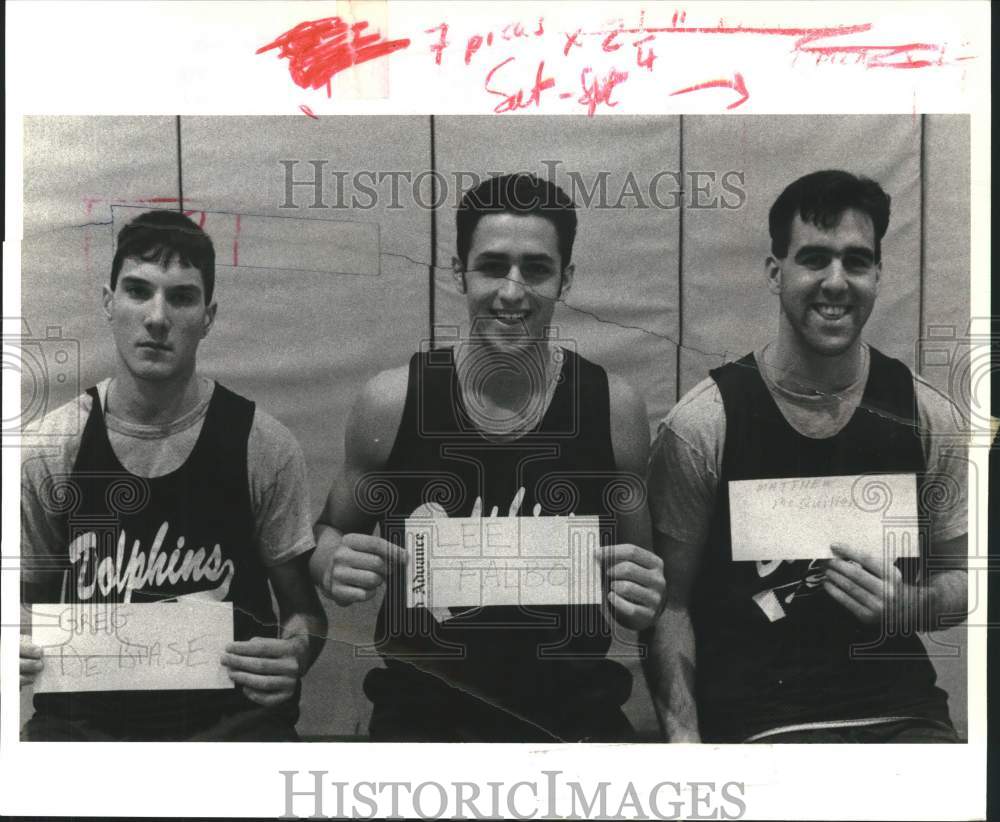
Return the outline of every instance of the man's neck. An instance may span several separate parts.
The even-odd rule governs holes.
[[[860,338],[848,349],[837,356],[823,356],[793,344],[780,335],[764,349],[765,365],[769,368],[773,380],[780,387],[799,394],[832,394],[840,392],[857,382],[861,376],[864,360]]]
[[[198,403],[201,396],[201,380],[194,371],[179,378],[163,381],[151,381],[137,378],[126,369],[120,368],[110,383],[106,400],[108,411],[120,419],[140,425],[163,425],[175,421],[193,409]]]
[[[549,365],[551,357],[549,343],[545,340],[522,347],[499,350],[492,346],[473,342],[466,343],[458,353],[458,375],[464,395],[472,392],[476,399],[504,408],[522,407],[527,399],[544,394],[548,388]]]
[[[507,439],[519,436],[525,431],[535,428],[543,418],[554,390],[558,363],[548,341],[519,349],[499,350],[493,347],[468,343],[457,351],[457,369],[460,392],[467,412],[478,429],[488,436]]]

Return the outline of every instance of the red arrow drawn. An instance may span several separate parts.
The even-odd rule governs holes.
[[[730,88],[742,96],[738,99],[726,107],[728,109],[733,109],[741,105],[750,97],[743,77],[741,73],[736,72],[731,80],[722,79],[709,81],[672,92],[670,96],[674,96],[700,90],[714,88]]]

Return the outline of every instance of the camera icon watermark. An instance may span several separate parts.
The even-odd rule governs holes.
[[[988,445],[992,437],[992,425],[989,402],[989,386],[1000,361],[990,317],[973,317],[963,332],[953,325],[928,325],[923,336],[917,341],[916,363],[919,373],[928,381],[943,388],[954,403],[953,408],[957,430],[966,439],[972,439],[974,444],[982,439]]]
[[[45,415],[71,401],[80,394],[80,349],[78,340],[64,337],[60,326],[46,326],[43,334],[34,335],[25,319],[4,317],[2,331],[3,353],[3,369],[15,371],[20,377],[21,389],[19,398],[11,392],[6,392],[3,404],[2,433],[4,445],[18,444],[17,438],[24,435],[45,436],[41,423]],[[81,420],[70,415],[50,436],[59,437],[78,433]]]

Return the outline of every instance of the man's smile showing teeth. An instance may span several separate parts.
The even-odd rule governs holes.
[[[847,312],[849,307],[845,305],[816,304],[812,307],[825,319],[830,320],[837,320],[843,317]]]
[[[504,323],[514,323],[523,321],[526,317],[526,314],[519,312],[494,312],[494,317]]]

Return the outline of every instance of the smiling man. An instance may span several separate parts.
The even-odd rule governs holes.
[[[452,265],[456,288],[466,298],[471,333],[456,347],[419,352],[406,366],[381,373],[368,383],[351,412],[345,437],[345,458],[317,527],[317,549],[312,562],[314,580],[339,606],[351,606],[384,592],[374,643],[386,665],[368,672],[364,690],[373,703],[371,740],[426,741],[564,741],[629,739],[633,730],[620,708],[632,689],[629,671],[606,657],[615,624],[636,630],[649,627],[660,607],[664,585],[660,560],[649,550],[651,537],[642,479],[649,444],[644,404],[631,388],[596,364],[549,340],[554,306],[568,294],[575,276],[571,258],[577,220],[574,204],[560,188],[529,174],[492,177],[465,194],[457,212],[457,254]],[[412,514],[467,518],[596,515],[601,523],[602,604],[501,604],[466,608],[406,607],[406,552],[399,524]],[[553,544],[534,556],[544,572],[546,556],[567,556],[568,545]]]
[[[952,404],[902,364],[861,341],[882,282],[881,243],[889,223],[890,199],[876,182],[841,171],[819,171],[796,180],[779,196],[770,211],[771,254],[765,264],[769,286],[779,303],[778,337],[762,349],[715,370],[679,401],[663,422],[650,463],[649,490],[657,549],[666,562],[667,605],[655,628],[649,672],[655,703],[668,736],[675,741],[852,742],[956,742],[943,692],[918,633],[940,627],[946,614],[953,623],[966,615],[966,460],[945,448],[957,432]],[[930,543],[920,561],[884,562],[882,544],[848,546],[831,534],[832,559],[732,561],[728,483],[737,480],[816,477],[867,473],[914,473],[919,480],[919,514]],[[931,482],[951,491],[939,500],[923,490]],[[822,515],[817,513],[815,528],[824,531]],[[781,529],[774,520],[757,527]]]
[[[22,450],[22,585],[25,622],[30,625],[30,603],[68,602],[104,613],[117,603],[156,603],[166,617],[173,601],[196,603],[207,609],[220,602],[233,602],[235,640],[221,658],[234,687],[221,690],[132,690],[34,694],[35,713],[22,730],[29,741],[208,740],[281,741],[296,739],[299,683],[321,647],[327,622],[307,570],[313,544],[303,455],[288,430],[249,401],[197,373],[196,352],[215,321],[215,253],[210,237],[188,218],[176,212],[156,211],[141,215],[121,230],[103,303],[116,348],[115,374],[43,420],[39,436]],[[22,638],[20,666],[22,686],[33,684],[46,663],[41,648]],[[76,432],[75,420],[87,419],[82,432]]]

